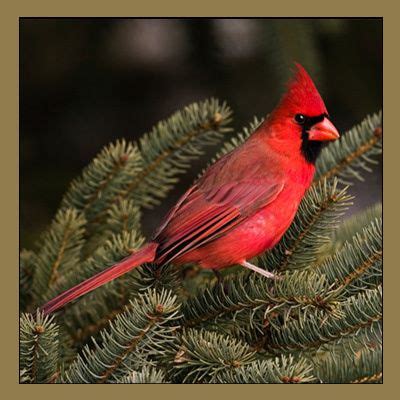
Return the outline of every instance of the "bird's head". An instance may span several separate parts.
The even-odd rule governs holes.
[[[338,131],[330,120],[325,104],[309,75],[301,65],[296,63],[296,71],[292,79],[288,85],[288,89],[271,115],[269,119],[272,123],[280,125],[280,129],[276,130],[277,139],[283,140],[290,143],[290,147],[296,146],[300,148],[302,154],[308,162],[314,163],[322,148],[326,142],[338,139],[339,135]]]

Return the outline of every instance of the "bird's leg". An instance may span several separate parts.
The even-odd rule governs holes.
[[[256,266],[246,261],[244,261],[239,265],[242,265],[244,267],[254,271],[268,278],[273,279],[278,279],[280,278],[276,275],[270,272]]]

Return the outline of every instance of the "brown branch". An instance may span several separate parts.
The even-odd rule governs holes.
[[[357,158],[361,157],[362,155],[366,153],[372,148],[379,142],[382,136],[382,127],[377,127],[374,132],[374,136],[363,145],[359,147],[356,151],[352,152],[339,163],[334,167],[326,172],[317,179],[313,184],[317,184],[323,181],[325,177],[328,179],[339,174],[343,170]]]
[[[61,243],[61,245],[57,255],[57,257],[55,261],[52,265],[50,271],[49,283],[48,286],[51,286],[56,283],[59,277],[58,275],[58,271],[57,271],[62,261],[67,243],[70,237],[72,230],[68,229],[70,228],[70,222],[65,229]]]
[[[371,383],[380,381],[382,377],[382,372],[381,372],[374,374],[374,375],[362,377],[350,382],[351,383]]]
[[[204,322],[208,321],[219,316],[233,312],[247,309],[251,309],[258,306],[263,305],[275,305],[282,304],[291,305],[289,304],[306,305],[304,306],[310,305],[323,309],[329,309],[329,302],[324,301],[324,300],[319,294],[314,297],[300,296],[295,296],[284,298],[285,297],[275,298],[273,300],[255,300],[249,304],[236,304],[226,308],[224,310],[213,313],[208,314],[198,318],[190,319],[186,320],[183,324],[184,327],[192,327]]]
[[[334,341],[339,339],[345,335],[349,335],[355,332],[359,329],[365,328],[369,326],[374,322],[378,321],[382,319],[382,315],[378,314],[367,321],[350,327],[346,329],[340,331],[334,336],[330,335],[329,339],[323,340],[318,340],[311,342],[307,342],[307,345],[301,344],[292,344],[288,345],[274,344],[269,343],[268,348],[275,350],[279,349],[284,350],[284,349],[292,351],[293,350],[300,350],[307,346],[307,348],[315,348],[320,346],[326,343]]]
[[[91,336],[107,326],[109,322],[113,319],[119,314],[130,308],[130,303],[120,308],[111,311],[104,316],[95,323],[86,325],[83,329],[80,329],[73,333],[70,334],[75,342],[84,342],[88,336]]]
[[[382,251],[379,251],[369,258],[357,268],[352,272],[345,277],[343,278],[342,283],[339,288],[343,288],[347,286],[352,282],[359,277],[369,268],[374,265],[376,261],[382,258]]]
[[[107,381],[107,380],[118,367],[122,362],[126,356],[128,354],[133,351],[136,346],[149,330],[154,326],[158,319],[158,318],[153,317],[145,328],[141,330],[140,334],[133,339],[123,353],[117,357],[115,361],[104,373],[98,383],[103,383]]]

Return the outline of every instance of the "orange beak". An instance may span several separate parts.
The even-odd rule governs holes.
[[[338,139],[340,136],[336,128],[328,118],[324,118],[322,121],[312,126],[312,127],[309,131],[309,137],[308,135],[309,140],[320,141],[332,141]]]

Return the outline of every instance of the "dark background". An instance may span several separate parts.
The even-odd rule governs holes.
[[[105,144],[122,137],[133,140],[151,129],[152,125],[189,103],[214,96],[227,101],[234,111],[234,128],[238,131],[255,116],[262,117],[272,110],[281,95],[294,61],[302,63],[315,80],[335,124],[341,132],[359,122],[365,115],[382,108],[382,19],[20,19],[20,199],[21,247],[30,247],[51,220],[69,183]],[[144,213],[144,231],[148,235],[168,208],[192,181],[216,149],[211,149],[203,160],[196,163],[163,205]],[[381,200],[382,166],[377,166],[372,174],[366,176],[367,183],[357,184],[350,190],[358,196],[353,211]]]

